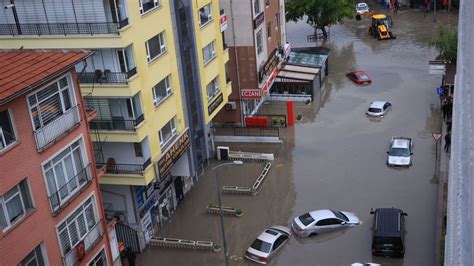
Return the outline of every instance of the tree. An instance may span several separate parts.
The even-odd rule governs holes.
[[[438,29],[438,34],[437,38],[434,43],[434,46],[439,52],[437,59],[446,60],[453,63],[456,62],[457,54],[457,30],[451,31],[441,25]]]
[[[327,38],[327,33],[325,27],[342,22],[343,18],[353,18],[355,11],[355,0],[288,0],[285,2],[286,16],[286,21],[297,21],[306,17],[306,22],[312,26],[315,30],[315,35],[318,28],[322,31],[324,38]]]

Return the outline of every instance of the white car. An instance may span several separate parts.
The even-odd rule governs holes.
[[[361,15],[365,13],[369,12],[369,6],[365,3],[358,3],[356,6],[356,15]]]
[[[293,231],[297,236],[302,237],[306,237],[322,233],[334,231],[334,230],[343,229],[355,226],[361,223],[359,219],[354,213],[347,212],[328,209],[324,209],[322,210],[317,210],[306,213],[300,216],[293,219],[292,226]]]
[[[412,165],[411,155],[413,155],[413,143],[411,138],[405,137],[392,137],[390,144],[389,150],[387,152],[388,156],[387,161],[387,166],[402,167],[408,167]]]
[[[291,236],[291,229],[285,226],[280,226],[276,225],[271,227],[264,230],[250,246],[245,253],[245,258],[256,262],[262,264],[266,264],[270,258],[274,256],[282,247],[285,243],[286,244]]]
[[[372,102],[371,102],[369,107],[366,113],[367,116],[374,117],[382,117],[391,109],[392,105],[390,102],[382,101],[374,101]]]

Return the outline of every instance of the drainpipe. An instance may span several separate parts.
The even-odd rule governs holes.
[[[237,79],[238,93],[238,97],[240,104],[240,112],[241,126],[244,127],[245,125],[244,117],[242,107],[243,109],[242,99],[240,98],[241,92],[240,76],[238,58],[238,52],[236,42],[235,29],[234,25],[233,4],[233,0],[230,0],[230,11],[231,19],[232,31],[232,35],[234,47],[234,58],[236,67]]]

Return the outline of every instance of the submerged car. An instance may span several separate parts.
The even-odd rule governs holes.
[[[387,166],[400,167],[408,167],[412,165],[411,155],[413,155],[413,143],[411,138],[405,137],[392,137],[390,144],[389,150],[387,152],[388,156],[387,161]]]
[[[266,264],[270,258],[274,256],[288,241],[291,235],[291,229],[285,226],[280,226],[276,225],[278,226],[273,226],[264,230],[250,246],[245,253],[245,258],[256,262],[262,264]]]
[[[306,237],[336,230],[343,229],[355,226],[361,223],[359,219],[355,214],[349,212],[333,210],[329,209],[324,209],[322,210],[317,210],[306,213],[300,216],[293,219],[292,226],[293,231],[297,236],[302,237]]]
[[[361,15],[366,13],[369,12],[369,8],[368,4],[364,3],[358,3],[356,6],[356,15]]]
[[[353,71],[355,72],[350,72],[346,74],[348,78],[357,84],[361,85],[364,84],[369,84],[373,81],[371,79],[366,72],[362,71]]]
[[[366,113],[367,116],[376,117],[382,117],[390,110],[392,105],[390,102],[380,101],[374,101],[372,102],[371,102],[367,112]]]
[[[372,253],[374,256],[395,257],[399,257],[403,258],[405,253],[405,219],[406,213],[400,209],[396,208],[377,208],[375,211],[371,210],[370,214],[374,215],[372,232],[373,230],[372,245]]]

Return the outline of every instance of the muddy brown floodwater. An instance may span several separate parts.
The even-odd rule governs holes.
[[[256,197],[223,194],[222,205],[243,208],[245,214],[239,218],[225,216],[224,221],[231,265],[254,265],[242,258],[246,249],[263,229],[274,224],[289,225],[293,217],[315,209],[329,208],[354,212],[364,223],[348,230],[304,239],[293,237],[269,265],[349,265],[354,262],[377,262],[383,265],[434,265],[436,199],[437,183],[433,182],[435,147],[431,134],[440,130],[439,99],[434,91],[441,81],[441,76],[428,75],[428,61],[434,59],[436,52],[427,44],[435,38],[432,14],[425,16],[424,11],[409,10],[393,16],[395,40],[378,41],[367,35],[368,20],[348,21],[344,24],[331,27],[330,39],[323,45],[332,49],[330,57],[330,73],[323,87],[320,99],[307,106],[298,104],[297,113],[304,116],[295,126],[282,131],[283,144],[224,144],[234,150],[274,153],[276,160]],[[215,179],[209,167],[178,207],[171,221],[158,232],[158,236],[221,242],[219,216],[207,214],[205,208],[208,203],[217,203]],[[369,208],[394,207],[403,209],[408,215],[406,219],[406,254],[404,259],[390,259],[371,256],[371,235],[372,219]],[[151,247],[137,257],[138,265],[224,265],[223,252],[216,253],[201,251],[155,248]],[[388,168],[385,164],[387,147],[392,136],[411,136],[414,141],[413,167],[401,170]],[[242,166],[225,166],[218,170],[221,185],[250,186],[263,168],[263,163],[247,163]],[[288,39],[294,47],[315,45],[306,41],[306,36],[312,33],[312,29],[303,22],[287,24]],[[369,120],[363,115],[372,100],[384,100],[392,102],[393,108],[382,120]],[[370,86],[356,86],[345,77],[345,73],[354,70],[366,70],[374,81]],[[437,18],[439,24],[456,25],[456,15],[440,12]],[[277,113],[284,109],[281,104],[269,103],[261,111],[267,113]]]

